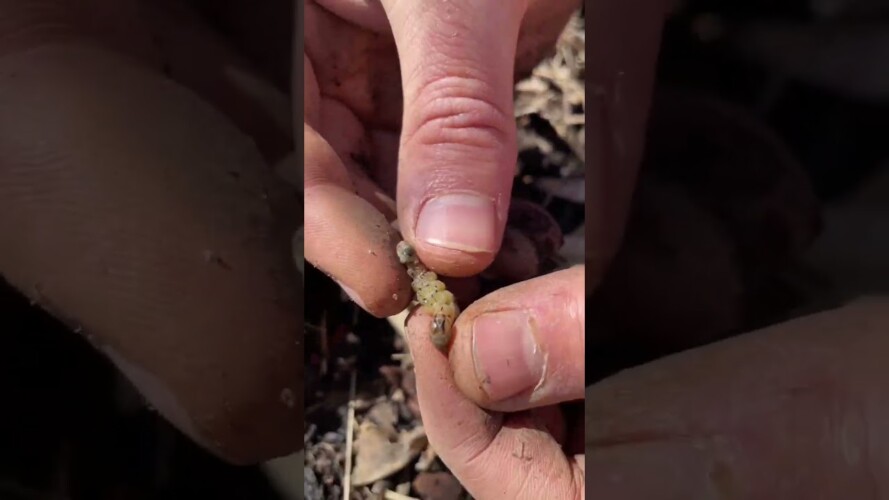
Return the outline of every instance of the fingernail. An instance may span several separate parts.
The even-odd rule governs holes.
[[[344,293],[354,302],[363,309],[367,309],[365,305],[358,294],[352,289],[347,286],[338,280],[334,279]]]
[[[156,409],[185,434],[197,442],[207,445],[197,428],[193,423],[187,411],[163,381],[148,371],[129,361],[111,347],[105,345],[101,348],[112,362],[150,403]]]
[[[494,204],[490,198],[472,194],[461,193],[445,195],[426,202],[422,209],[417,222],[416,234],[419,239],[429,244],[455,250],[478,253],[493,253],[496,249],[495,231],[496,227]]]
[[[476,318],[473,325],[473,355],[476,374],[488,396],[495,401],[500,401],[536,387],[543,376],[544,368],[544,356],[537,344],[529,314],[521,310],[485,313]]]

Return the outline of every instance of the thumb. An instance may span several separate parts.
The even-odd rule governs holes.
[[[397,193],[400,226],[404,237],[413,244],[424,263],[437,272],[451,276],[469,276],[479,273],[491,263],[501,244],[516,161],[516,132],[513,111],[514,62],[519,29],[528,1],[464,0],[421,2],[413,0],[383,0],[399,53],[404,97],[404,105]]]
[[[585,315],[584,266],[576,266],[502,288],[476,301],[461,314],[454,326],[455,334],[450,360],[456,384],[467,398],[484,408],[497,411],[515,412],[584,398],[585,366]]]
[[[572,443],[568,441],[565,417],[558,405],[505,414],[480,408],[459,389],[459,382],[453,379],[448,361],[429,339],[431,319],[423,308],[408,318],[405,331],[415,370],[417,395],[424,428],[430,443],[441,459],[474,499],[508,498],[527,500],[545,498],[570,499],[582,498],[585,482],[584,455],[567,455]]]

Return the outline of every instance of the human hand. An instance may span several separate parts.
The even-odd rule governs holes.
[[[474,276],[490,264],[499,249],[509,204],[516,159],[515,123],[512,111],[514,74],[530,70],[553,44],[578,4],[579,0],[495,2],[445,2],[317,0],[305,4],[304,102],[305,136],[305,258],[336,280],[359,305],[379,318],[395,314],[407,307],[411,286],[394,250],[401,237],[389,225],[396,217],[405,240],[414,245],[423,263],[439,274],[454,277]]]
[[[889,485],[889,445],[883,424],[889,416],[889,401],[884,381],[889,377],[884,361],[889,348],[885,333],[889,327],[889,306],[884,298],[851,305],[777,325],[620,372],[586,388],[585,454],[595,496],[618,500],[685,498],[790,499],[803,498],[879,498]],[[655,46],[656,30],[641,30],[638,17],[632,13],[642,2],[622,2],[626,12],[610,22],[616,33],[625,32],[629,43],[591,44],[600,47]],[[627,54],[587,54],[589,61],[614,68]],[[590,36],[607,38],[607,32],[587,23]],[[591,209],[593,219],[608,221],[608,213]],[[597,350],[596,331],[590,333],[591,351]],[[617,8],[617,3],[599,2],[600,9]],[[588,11],[589,20],[601,18]]]
[[[23,294],[85,336],[127,375],[155,409],[197,442],[231,462],[250,463],[294,451],[301,446],[302,289],[290,256],[290,236],[301,218],[301,207],[294,193],[273,175],[270,165],[291,149],[288,100],[244,53],[284,56],[281,65],[286,76],[290,2],[269,3],[266,19],[247,2],[210,2],[214,17],[241,34],[224,38],[181,2],[128,0],[52,1],[37,2],[0,1],[0,261],[0,274]],[[284,48],[263,43],[283,19]]]
[[[889,440],[882,424],[889,418],[889,396],[884,382],[889,376],[884,360],[889,352],[889,303],[880,297],[795,320],[631,368],[596,383],[586,389],[585,448],[591,496],[618,500],[690,498],[774,499],[821,498],[830,499],[879,498],[889,487]],[[593,79],[615,73],[622,62],[646,59],[626,57],[634,50],[657,47],[657,29],[645,29],[639,13],[644,2],[597,2],[600,12],[587,12],[587,30],[601,52],[586,55],[593,68]],[[589,207],[594,234],[611,234],[606,230],[595,231],[595,225],[607,225],[615,213]],[[590,174],[614,179],[608,165],[590,170]],[[590,332],[591,352],[597,349],[597,331]],[[602,136],[608,137],[612,131],[604,125]],[[589,268],[599,268],[595,254]],[[587,282],[588,290],[595,289],[595,282]],[[639,151],[629,148],[630,157]],[[595,184],[610,188],[607,182]]]
[[[590,473],[598,495],[619,500],[682,498],[797,499],[882,498],[889,485],[889,435],[884,424],[889,418],[889,393],[884,385],[889,376],[885,361],[889,352],[889,301],[875,297],[680,354],[617,374],[586,389],[586,450]]]
[[[447,359],[429,341],[429,319],[421,310],[409,320],[407,335],[416,371],[418,397],[425,430],[433,447],[459,480],[477,498],[581,498],[585,488],[581,425],[563,403],[583,400],[585,267],[578,267],[507,287],[477,301],[461,314],[454,328],[454,341]],[[594,286],[618,246],[638,167],[662,11],[601,2],[594,12],[587,12],[587,26],[595,44],[591,85],[604,89],[604,99],[592,103],[589,124],[593,131],[592,164],[588,174],[594,193],[589,199],[587,218],[592,236],[588,251]],[[493,331],[474,331],[473,322],[493,317],[490,313],[506,310],[526,311],[533,317],[547,366],[530,375],[520,368],[525,354],[508,350],[522,344],[509,335],[517,331],[495,323]],[[494,366],[505,370],[480,375],[475,368],[476,347],[494,347]],[[599,137],[614,137],[621,145],[598,141]],[[624,98],[610,99],[614,92]],[[608,128],[620,124],[618,131]]]
[[[583,433],[579,409],[564,412],[561,403],[576,402],[581,409],[584,395],[585,317],[584,266],[577,266],[503,288],[476,301],[460,315],[453,328],[454,338],[448,359],[441,355],[429,338],[430,320],[421,308],[408,322],[406,334],[415,366],[417,394],[425,431],[435,451],[474,498],[555,499],[580,499],[585,495]]]

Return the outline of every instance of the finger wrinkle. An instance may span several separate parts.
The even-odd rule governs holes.
[[[407,147],[415,142],[419,145],[428,146],[456,143],[481,149],[499,149],[515,140],[515,125],[512,118],[501,105],[490,100],[487,96],[496,95],[487,83],[479,77],[451,73],[430,79],[413,94],[413,98],[406,101],[405,109],[412,111],[405,122],[402,146]]]
[[[575,480],[575,468],[571,460],[561,452],[562,449],[548,432],[538,427],[532,412],[521,412],[507,416],[507,421],[498,437],[501,459],[509,465],[510,475],[508,485],[509,498],[575,498],[578,492],[574,490]]]
[[[450,450],[454,453],[447,453],[458,458],[462,468],[468,470],[472,470],[478,467],[484,467],[491,450],[491,445],[495,442],[499,432],[502,431],[503,414],[497,414],[491,418],[486,419],[484,430],[466,436],[449,446]]]

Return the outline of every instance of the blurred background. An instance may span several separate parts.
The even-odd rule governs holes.
[[[628,366],[825,307],[855,295],[884,291],[889,285],[889,62],[889,0],[700,0],[674,3],[664,36],[645,161],[624,246],[591,303],[597,358],[588,363],[588,383]],[[205,497],[220,499],[297,499],[272,466],[231,467],[204,453],[156,416],[126,381],[83,340],[4,284],[0,284],[0,395],[0,499],[164,499]],[[344,434],[350,400],[359,420],[392,421],[400,432],[417,426],[410,376],[396,328],[357,311],[327,279],[309,269],[305,280],[316,288],[306,318],[314,333],[307,341],[306,467],[284,466],[293,484],[305,484],[307,498],[341,498]],[[559,50],[516,88],[521,147],[515,194],[535,206],[520,213],[552,230],[542,242],[540,227],[515,221],[516,241],[529,240],[537,260],[530,271],[507,259],[477,294],[525,276],[572,263],[583,256],[583,94],[583,19],[581,14]],[[353,491],[355,499],[379,497],[388,489],[431,500],[466,497],[434,456],[413,451],[417,435],[409,434],[395,470],[366,472],[373,481]],[[543,252],[549,242],[557,242],[558,252]]]
[[[664,32],[644,163],[623,248],[592,300],[590,319],[594,322],[593,357],[587,364],[588,384],[619,370],[651,359],[822,309],[858,295],[885,291],[889,285],[889,170],[889,125],[889,2],[882,0],[723,1],[675,1]]]

